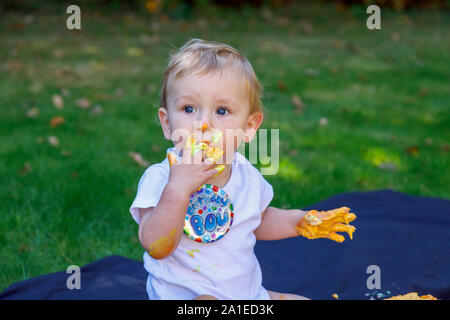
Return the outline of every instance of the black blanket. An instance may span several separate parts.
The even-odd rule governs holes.
[[[303,238],[293,238],[277,241],[258,241],[255,250],[263,271],[263,285],[270,290],[288,293],[295,293],[314,299],[333,299],[331,295],[336,293],[340,299],[380,299],[413,291],[421,294],[431,294],[441,299],[450,299],[450,200],[431,198],[415,197],[387,190],[371,192],[340,194],[305,209],[327,210],[343,206],[350,207],[357,217],[352,223],[357,229],[351,241],[345,233],[346,240],[340,244],[327,239],[310,240]],[[110,256],[81,267],[81,289],[67,289],[66,282],[70,275],[64,271],[45,275],[25,280],[12,285],[0,294],[0,299],[147,299],[145,288],[147,275],[141,262],[118,256]],[[372,288],[376,283],[373,279],[374,271],[368,267],[379,269],[380,288]]]

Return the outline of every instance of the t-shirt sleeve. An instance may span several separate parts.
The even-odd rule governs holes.
[[[260,213],[261,213],[268,207],[274,196],[273,188],[271,184],[265,180],[263,176],[260,173],[260,194],[261,192],[260,201]]]
[[[139,224],[140,222],[140,208],[144,208],[155,207],[158,203],[161,196],[163,190],[168,180],[168,176],[161,165],[152,165],[145,171],[141,178],[139,182],[136,196],[129,210],[134,220]]]

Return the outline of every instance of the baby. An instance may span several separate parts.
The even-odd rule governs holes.
[[[185,44],[173,55],[165,72],[162,84],[158,114],[165,138],[174,142],[174,148],[167,149],[177,155],[176,159],[166,157],[162,162],[151,165],[144,173],[140,180],[136,197],[130,208],[131,215],[139,225],[139,240],[146,251],[144,255],[144,267],[148,271],[147,290],[150,299],[304,299],[298,295],[267,290],[262,285],[261,268],[253,250],[256,240],[275,240],[302,235],[311,239],[326,237],[341,242],[345,239],[333,231],[346,231],[351,237],[354,227],[346,224],[355,218],[346,207],[329,212],[284,210],[268,206],[274,195],[272,187],[246,158],[236,151],[242,142],[250,143],[262,122],[264,114],[260,99],[261,87],[250,63],[236,49],[224,44],[193,39]],[[187,228],[195,208],[194,194],[204,191],[223,195],[227,208],[218,216],[203,214],[198,234],[206,234],[209,238],[197,236],[195,228]],[[205,149],[212,140],[223,151],[216,157],[208,157],[206,152],[193,152],[197,141],[204,141]],[[221,236],[212,231],[219,225],[224,226]],[[202,216],[200,208],[196,216]]]

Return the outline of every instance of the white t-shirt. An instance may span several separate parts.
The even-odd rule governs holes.
[[[231,176],[227,184],[222,188],[229,196],[233,205],[234,219],[228,233],[216,242],[204,243],[193,241],[183,234],[177,248],[170,256],[160,260],[152,258],[147,252],[143,253],[144,267],[149,274],[147,281],[147,292],[150,299],[192,299],[203,294],[212,295],[219,299],[246,299],[251,300],[270,299],[268,292],[262,285],[262,272],[258,261],[254,253],[256,238],[254,231],[261,223],[261,214],[273,199],[273,188],[263,177],[259,171],[241,154],[235,150],[231,172]],[[168,180],[170,168],[167,157],[161,162],[150,166],[144,173],[139,182],[136,198],[129,209],[135,221],[139,224],[139,208],[155,207]]]

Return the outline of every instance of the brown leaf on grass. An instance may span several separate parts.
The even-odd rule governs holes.
[[[295,108],[295,112],[297,113],[301,113],[303,110],[305,106],[305,105],[301,99],[298,94],[293,94],[291,98],[291,102],[294,106]]]
[[[60,58],[64,57],[65,54],[63,50],[59,49],[55,49],[52,53],[53,57],[57,59],[61,59]]]
[[[66,97],[70,96],[70,91],[66,88],[62,88],[61,91],[62,95]]]
[[[25,175],[31,172],[32,170],[32,168],[29,162],[25,162],[21,169],[19,170],[19,174],[21,175]]]
[[[33,82],[29,87],[29,91],[33,93],[37,93],[41,91],[43,87],[43,84],[41,82],[35,81],[37,82]]]
[[[39,113],[39,109],[37,107],[33,107],[31,108],[26,112],[26,116],[29,118],[33,118],[37,117]]]
[[[76,103],[76,106],[82,109],[88,109],[91,105],[90,101],[86,98],[83,98],[76,100],[75,105]]]
[[[41,144],[45,142],[45,138],[43,137],[39,137],[37,138],[36,139],[36,143]]]
[[[320,126],[326,126],[328,123],[328,119],[324,117],[323,117],[319,119],[319,122]]]
[[[305,70],[305,74],[308,76],[312,77],[316,77],[320,75],[320,71],[316,69],[310,68],[306,68]]]
[[[52,96],[52,101],[55,107],[55,108],[60,109],[62,109],[64,105],[64,102],[61,96],[56,94]]]
[[[61,124],[65,123],[65,118],[61,116],[56,116],[51,119],[49,124],[51,125],[49,126],[53,128]]]
[[[401,38],[399,33],[395,32],[391,34],[390,37],[393,42],[399,42]]]
[[[60,143],[58,138],[54,136],[48,136],[47,139],[48,143],[52,146],[55,147],[59,146],[59,142]]]
[[[277,85],[279,90],[284,91],[286,90],[286,86],[285,82],[281,81],[279,81]]]
[[[161,9],[162,1],[160,0],[148,0],[145,2],[145,6],[148,12],[152,13],[156,13],[157,12]]]
[[[28,245],[22,242],[19,247],[20,248],[18,248],[20,252],[31,251],[35,250],[33,249],[35,248],[31,247]]]
[[[141,154],[139,153],[133,152],[131,151],[127,153],[137,164],[143,167],[148,167],[149,165],[149,163],[145,160],[143,158]]]
[[[96,104],[93,109],[92,109],[90,113],[93,115],[99,115],[103,113],[103,110],[101,106],[97,104]]]
[[[416,146],[409,146],[406,148],[406,152],[411,155],[414,156],[418,156],[419,154],[419,148]]]
[[[152,151],[156,153],[160,153],[161,151],[161,150],[160,146],[153,144],[151,146]]]
[[[108,94],[102,93],[95,93],[93,97],[95,100],[102,101],[106,101],[110,99]]]
[[[60,154],[65,157],[70,157],[72,155],[71,152],[70,152],[66,150],[61,150],[61,153]]]

